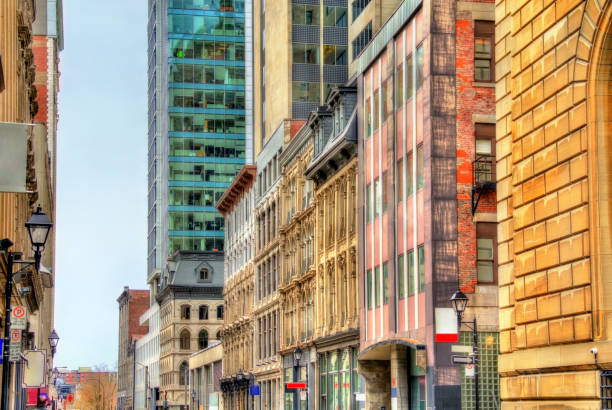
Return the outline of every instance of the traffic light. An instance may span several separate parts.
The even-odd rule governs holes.
[[[68,403],[72,403],[73,399],[73,395],[72,394],[68,394],[67,399]]]

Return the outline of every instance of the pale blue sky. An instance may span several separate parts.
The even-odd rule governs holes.
[[[118,305],[116,300],[125,285],[135,288],[146,288],[146,147],[147,135],[146,0],[64,0],[64,21],[65,47],[60,57],[60,72],[58,159],[57,228],[55,327],[61,337],[54,365],[73,368],[104,363],[114,367],[117,361],[118,327]]]

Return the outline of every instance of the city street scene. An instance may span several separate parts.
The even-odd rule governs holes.
[[[612,0],[0,0],[0,410],[612,410]]]

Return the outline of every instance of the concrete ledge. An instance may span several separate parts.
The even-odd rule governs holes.
[[[564,399],[596,400],[599,396],[599,371],[595,370],[582,371],[528,375],[524,375],[513,377],[505,377],[500,380],[500,396],[502,400],[531,399],[559,400]]]
[[[598,364],[603,368],[610,368],[612,365],[612,341],[593,341],[582,343],[550,346],[520,350],[507,354],[503,354],[499,356],[499,371],[501,375],[513,375],[531,373],[543,373],[557,371],[561,369],[591,368],[595,368],[594,356],[590,353],[590,349],[594,347],[598,347]]]
[[[514,402],[506,401],[501,403],[501,410],[549,410],[553,409],[560,410],[600,410],[601,406],[600,401],[528,401]]]

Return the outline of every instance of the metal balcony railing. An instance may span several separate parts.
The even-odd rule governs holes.
[[[494,191],[496,189],[495,160],[495,156],[488,154],[478,154],[472,164],[472,214],[474,214],[476,210],[482,194],[486,192]]]

